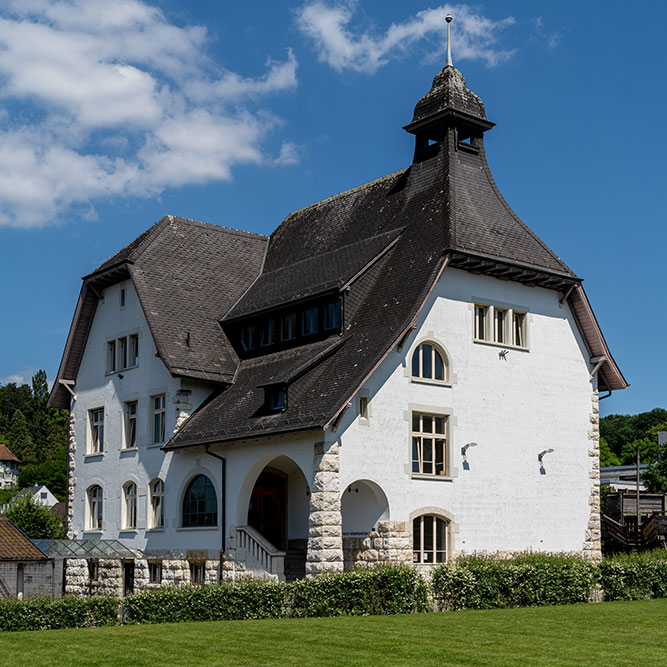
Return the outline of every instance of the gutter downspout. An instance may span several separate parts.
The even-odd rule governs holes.
[[[223,457],[210,451],[210,444],[205,444],[205,452],[211,456],[221,461],[221,540],[220,563],[219,581],[222,582],[223,574],[223,559],[225,551],[226,539],[226,459]]]

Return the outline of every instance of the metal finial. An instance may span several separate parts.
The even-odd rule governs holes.
[[[448,14],[445,18],[447,25],[447,49],[446,66],[453,66],[452,60],[451,53],[451,44],[450,25],[453,19],[451,15]]]

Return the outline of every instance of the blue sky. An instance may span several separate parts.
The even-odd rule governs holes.
[[[441,4],[387,0],[276,2],[258,0],[246,3],[118,0],[0,0],[0,267],[3,289],[0,334],[0,382],[28,380],[38,367],[55,377],[82,277],[167,213],[269,234],[290,211],[400,168],[412,161],[412,138],[401,129],[444,62],[444,13],[453,13],[453,59],[497,126],[485,137],[489,161],[500,190],[519,216],[584,279],[586,288],[611,349],[632,387],[602,402],[603,412],[637,412],[663,405],[664,353],[646,347],[659,342],[667,321],[663,292],[667,223],[663,201],[667,142],[662,120],[665,105],[663,29],[667,7],[655,2],[622,3],[524,2]]]

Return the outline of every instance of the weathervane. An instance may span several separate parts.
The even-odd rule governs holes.
[[[449,13],[445,18],[447,25],[447,51],[446,66],[452,66],[451,48],[451,44],[450,25],[453,19]]]

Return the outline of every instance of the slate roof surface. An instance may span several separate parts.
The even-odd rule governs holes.
[[[0,461],[11,461],[15,462],[20,463],[20,461],[11,451],[4,443],[0,443]]]
[[[0,561],[9,561],[46,560],[47,556],[39,549],[35,546],[27,536],[6,517],[0,517]]]

